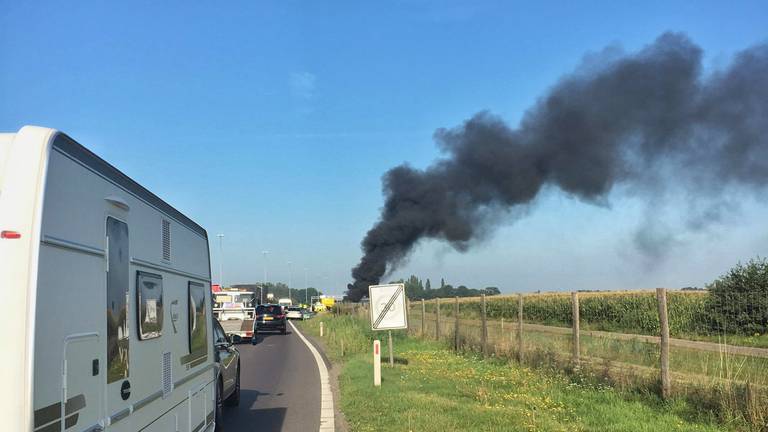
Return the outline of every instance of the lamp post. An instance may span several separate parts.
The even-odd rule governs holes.
[[[305,304],[308,304],[308,275],[307,277],[308,268],[305,267],[304,269],[305,283]]]
[[[264,260],[264,277],[261,291],[260,292],[260,303],[263,304],[263,292],[266,287],[267,279],[267,254],[269,254],[269,251],[265,250],[262,253]]]
[[[220,281],[222,289],[225,287],[223,271],[223,240],[224,234],[219,233],[221,234],[217,234],[218,239],[219,237],[220,249],[219,265],[220,269]]]
[[[287,262],[289,274],[288,287],[288,297],[291,301],[292,304],[291,290],[292,280],[292,272],[291,268],[292,262],[290,261]]]

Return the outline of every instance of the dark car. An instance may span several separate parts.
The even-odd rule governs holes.
[[[265,304],[257,306],[255,311],[253,335],[253,343],[256,344],[256,336],[258,332],[273,331],[278,331],[286,335],[286,316],[283,307],[277,304]]]
[[[238,335],[227,336],[217,319],[214,318],[213,324],[214,342],[214,355],[215,361],[218,365],[218,372],[216,392],[216,404],[215,417],[216,431],[222,431],[223,411],[223,405],[234,406],[239,405],[240,397],[240,354],[234,344],[241,342],[241,337]]]

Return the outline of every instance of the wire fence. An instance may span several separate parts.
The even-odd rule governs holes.
[[[725,416],[740,416],[760,430],[768,430],[768,309],[765,295],[758,292],[718,295],[708,293],[659,290],[638,292],[524,294],[513,296],[440,299],[409,302],[409,333],[414,336],[443,341],[457,351],[475,351],[487,356],[508,357],[531,367],[561,370],[607,382],[621,389],[643,389],[656,392],[663,398],[685,396]]]

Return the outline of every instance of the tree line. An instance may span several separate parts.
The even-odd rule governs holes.
[[[499,288],[495,287],[487,287],[480,289],[469,288],[463,285],[455,287],[450,284],[446,284],[442,277],[438,288],[433,288],[430,279],[423,281],[413,274],[407,280],[400,279],[391,283],[404,283],[406,294],[410,300],[427,299],[431,299],[441,297],[470,297],[479,296],[483,294],[490,296],[500,294]]]

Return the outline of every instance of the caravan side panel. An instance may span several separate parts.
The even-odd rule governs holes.
[[[210,305],[210,273],[207,236],[205,231],[145,189],[65,136],[59,135],[51,151],[43,217],[36,315],[38,322],[35,350],[40,353],[35,364],[35,432],[40,432],[55,423],[62,424],[62,430],[80,431],[101,423],[107,431],[167,431],[170,424],[181,431],[205,430],[210,424],[208,414],[213,411],[214,387],[213,347],[209,341],[198,354],[190,352],[190,328],[198,321],[196,336],[208,340],[212,334],[210,308],[206,307],[201,318],[190,313],[190,284],[203,287],[204,303]]]

